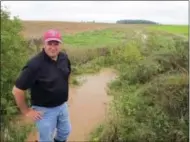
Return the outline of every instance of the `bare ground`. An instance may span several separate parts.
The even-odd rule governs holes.
[[[147,26],[145,25],[140,25],[130,24],[123,24],[105,23],[95,23],[69,22],[50,21],[22,21],[23,27],[23,29],[22,34],[27,38],[38,38],[42,36],[45,31],[52,28],[61,31],[62,34],[74,34],[87,31],[100,30],[106,29],[109,28],[123,28],[123,29],[140,28]]]
[[[33,37],[37,38],[41,36],[42,36],[45,31],[52,28],[60,31],[64,34],[73,34],[86,31],[99,30],[100,30],[111,27],[116,24],[110,24],[92,23],[88,23],[70,22],[58,22],[52,21],[54,22],[46,21],[23,21],[23,29],[24,27],[22,34],[25,35],[23,36],[28,38]]]

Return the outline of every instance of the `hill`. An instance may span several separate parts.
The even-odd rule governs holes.
[[[35,37],[36,38],[40,37],[43,33],[45,31],[51,28],[56,28],[64,34],[74,34],[87,31],[101,30],[109,28],[131,28],[131,26],[134,27],[134,25],[129,25],[131,24],[125,25],[117,23],[119,24],[112,23],[114,24],[106,23],[93,23],[75,22],[71,22],[53,21],[22,21],[23,29],[22,33],[24,37],[31,38]],[[139,26],[144,27],[144,25],[137,25],[139,28]]]

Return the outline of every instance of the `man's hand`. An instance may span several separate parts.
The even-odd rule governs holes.
[[[29,118],[33,120],[34,121],[38,121],[36,120],[42,119],[42,115],[43,113],[35,110],[33,109],[29,109],[24,115]]]
[[[28,108],[28,107],[25,100],[24,90],[22,90],[18,88],[15,86],[14,85],[13,90],[12,92],[16,101],[16,103],[20,110],[22,114],[23,114],[29,118],[35,121],[36,120],[40,119],[42,118],[41,114],[42,116],[42,112],[39,112],[31,108]]]

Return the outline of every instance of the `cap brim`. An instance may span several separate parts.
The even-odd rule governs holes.
[[[52,41],[57,41],[61,43],[63,42],[59,39],[55,38],[49,38],[45,40],[45,42]]]

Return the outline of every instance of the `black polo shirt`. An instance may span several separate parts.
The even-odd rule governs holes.
[[[25,90],[30,89],[31,95],[31,104],[34,105],[42,106],[47,107],[54,107],[59,105],[63,103],[68,100],[68,92],[69,90],[68,81],[71,70],[70,63],[70,61],[66,53],[61,52],[58,57],[57,61],[52,60],[45,52],[44,50],[38,54],[28,61],[26,65],[24,66],[20,75],[16,81],[15,86],[23,90]]]

